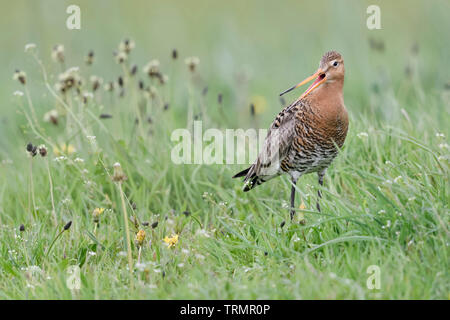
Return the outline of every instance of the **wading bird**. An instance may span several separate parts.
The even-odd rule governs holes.
[[[344,143],[348,128],[348,115],[344,104],[343,91],[345,69],[342,56],[335,51],[329,51],[323,56],[320,62],[318,70],[312,75],[303,81],[280,94],[280,96],[315,79],[311,86],[295,101],[290,105],[284,108],[277,116],[270,127],[262,149],[254,164],[248,168],[236,174],[233,178],[244,177],[244,191],[248,191],[261,184],[284,173],[289,174],[292,180],[290,211],[291,219],[295,216],[295,190],[297,181],[301,175],[318,172],[318,181],[321,186],[327,169]],[[320,213],[320,207],[319,200],[321,193],[319,189],[316,207]]]

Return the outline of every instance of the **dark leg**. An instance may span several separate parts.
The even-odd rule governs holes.
[[[292,181],[292,185],[293,183],[291,190],[291,209],[290,214],[291,220],[292,220],[296,212],[295,209],[295,188],[297,180],[293,178]]]
[[[319,172],[318,173],[318,181],[320,186],[323,186],[323,180],[325,175],[326,169]],[[317,209],[320,213],[321,211],[321,210],[320,206],[319,201],[322,196],[320,189],[318,191],[318,198],[316,204]]]

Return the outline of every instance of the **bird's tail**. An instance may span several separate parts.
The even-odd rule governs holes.
[[[237,178],[246,176],[249,171],[251,167],[248,168],[234,175],[232,178]]]
[[[231,178],[234,178],[245,177],[244,180],[245,183],[243,191],[246,192],[265,181],[259,179],[259,177],[255,174],[254,165],[253,165],[248,168],[236,174]]]

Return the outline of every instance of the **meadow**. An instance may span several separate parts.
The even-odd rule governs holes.
[[[157,1],[77,1],[82,13],[81,30],[68,30],[65,25],[67,1],[20,1],[3,5],[0,59],[4,62],[0,100],[0,299],[450,299],[449,230],[450,93],[449,64],[450,40],[443,31],[450,29],[448,2],[399,1],[381,4],[382,30],[367,30],[366,23],[368,2],[329,1],[302,3],[298,1],[265,2]],[[307,174],[298,182],[297,215],[291,222],[288,205],[290,184],[288,177],[277,178],[244,194],[241,182],[230,178],[245,165],[181,165],[172,163],[172,131],[190,126],[194,120],[202,121],[204,128],[267,128],[278,112],[302,93],[298,90],[280,99],[278,94],[315,71],[323,52],[333,49],[341,52],[346,64],[345,101],[350,117],[350,127],[344,147],[328,171],[322,191],[321,212],[316,211],[317,176]],[[379,270],[380,288],[371,288],[369,279],[374,269]]]

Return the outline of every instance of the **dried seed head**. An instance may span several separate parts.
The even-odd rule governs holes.
[[[141,79],[138,83],[138,86],[140,90],[143,90],[144,88],[144,83]]]
[[[44,118],[42,119],[46,122],[49,122],[55,124],[53,125],[57,125],[58,123],[58,113],[56,109],[53,109],[44,114]]]
[[[52,52],[51,56],[52,58],[55,62],[64,63],[65,59],[64,52],[64,46],[60,44],[54,46]]]
[[[59,75],[58,77],[58,81],[59,81],[55,86],[57,90],[63,93],[64,93],[73,88],[76,88],[78,92],[79,91],[81,87],[83,82],[80,75],[79,74],[79,68],[77,67],[72,67],[67,70]]]
[[[64,226],[64,230],[69,230],[72,224],[72,221],[70,221]]]
[[[112,180],[116,182],[122,182],[127,179],[126,175],[124,173],[120,164],[118,162],[113,165],[114,170]]]
[[[114,91],[115,85],[114,86],[114,82],[111,81],[111,82],[106,83],[104,87],[104,90],[110,92]]]
[[[187,66],[188,66],[190,71],[193,72],[195,71],[197,66],[200,62],[199,58],[197,57],[189,57],[185,59],[185,62]]]
[[[173,49],[172,52],[172,59],[176,60],[178,57],[178,53],[177,49]]]
[[[223,96],[220,92],[218,95],[218,103],[221,104],[222,104],[223,98]]]
[[[169,80],[169,77],[167,75],[163,74],[159,74],[158,80],[159,79],[161,85],[162,85],[166,84]]]
[[[26,147],[26,149],[29,153],[30,152],[33,150],[33,144],[30,142],[29,142]]]
[[[122,51],[118,52],[115,52],[113,53],[115,57],[117,63],[120,64],[124,63],[128,58],[128,56],[126,52]]]
[[[119,86],[120,87],[122,88],[124,84],[124,80],[123,80],[122,76],[119,76],[117,82]]]
[[[89,92],[84,92],[82,95],[82,100],[83,104],[87,104],[89,99],[92,99],[93,98],[93,94]]]
[[[158,225],[158,221],[155,222],[151,224],[152,229],[155,229]]]
[[[46,149],[45,145],[40,145],[38,149],[39,151],[39,155],[40,153],[41,157],[45,157],[47,154],[47,147]]]
[[[93,75],[90,77],[90,81],[92,85],[92,90],[93,92],[97,91],[99,87],[100,87],[103,82],[103,79],[97,76]]]
[[[187,217],[191,215],[192,214],[188,211],[184,211],[183,214]]]
[[[13,76],[13,79],[18,81],[23,85],[27,84],[26,83],[26,73],[24,71],[16,70]]]
[[[152,78],[156,78],[160,77],[160,71],[159,66],[160,68],[160,63],[158,60],[154,59],[147,63],[148,64],[144,67],[143,72]]]
[[[157,89],[153,86],[151,86],[146,89],[146,93],[148,97],[148,98],[152,99],[155,99],[157,95]]]
[[[253,103],[251,103],[250,106],[250,112],[251,116],[255,116],[255,107]]]
[[[285,221],[282,221],[280,225],[280,228],[283,228],[285,225]]]
[[[131,68],[130,71],[130,75],[133,76],[137,73],[138,67],[135,63]]]
[[[31,153],[32,157],[35,157],[37,154],[37,146],[34,146],[32,152]]]
[[[142,229],[138,231],[136,235],[136,242],[137,242],[139,246],[143,246],[142,245],[145,239],[146,234],[144,230]]]
[[[85,59],[86,66],[87,65],[92,65],[94,60],[94,51],[92,50],[90,50],[87,55]]]
[[[149,226],[149,222],[142,222],[142,225],[145,226]]]
[[[127,38],[120,42],[119,47],[119,51],[123,52],[127,54],[128,54],[132,51],[131,50],[135,48],[135,42],[132,40]]]
[[[112,115],[108,114],[100,114],[99,118],[102,119],[109,119],[113,117]]]
[[[24,232],[25,231],[25,227],[24,224],[21,224],[19,228],[19,231]]]
[[[165,111],[169,109],[169,103],[165,103],[164,105],[164,109]]]

